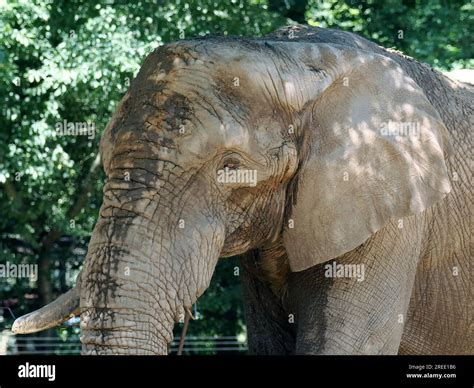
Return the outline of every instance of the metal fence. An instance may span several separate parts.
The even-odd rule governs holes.
[[[76,337],[65,339],[57,337],[47,337],[17,336],[9,332],[0,333],[0,355],[4,354],[15,355],[80,355],[81,347],[80,340]],[[233,336],[203,337],[196,337],[190,336],[186,338],[183,350],[184,354],[194,355],[199,354],[246,354],[247,348],[245,339]],[[172,342],[169,353],[176,354],[179,346],[179,338],[175,338]]]

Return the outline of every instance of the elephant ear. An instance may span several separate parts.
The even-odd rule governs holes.
[[[284,231],[284,241],[292,271],[300,271],[339,256],[357,247],[390,221],[417,214],[439,201],[451,190],[445,160],[450,148],[447,131],[440,117],[417,84],[393,61],[383,56],[339,46],[313,44],[298,48],[292,53],[304,63],[300,74],[304,81],[295,81],[304,85],[308,97],[303,117],[299,151],[302,158],[295,180],[294,189],[289,207],[288,222]]]

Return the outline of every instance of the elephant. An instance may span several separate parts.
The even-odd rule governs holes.
[[[146,59],[101,136],[100,150],[106,178],[102,205],[76,286],[47,306],[17,319],[11,329],[17,333],[30,333],[54,326],[79,313],[83,354],[167,354],[173,328],[209,286],[216,264],[227,257],[240,256],[250,354],[268,355],[385,354],[473,354],[470,263],[472,144],[473,86],[451,80],[429,66],[349,32],[293,24],[260,38],[213,36],[182,40],[156,48]]]

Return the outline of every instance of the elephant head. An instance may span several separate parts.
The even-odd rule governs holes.
[[[106,177],[103,201],[77,287],[49,305],[16,321],[13,330],[19,332],[33,332],[57,324],[79,309],[81,316],[83,351],[87,354],[165,354],[172,337],[173,325],[207,288],[219,258],[241,254],[255,248],[269,249],[277,245],[286,252],[286,266],[293,271],[300,271],[333,258],[355,248],[392,219],[418,213],[439,200],[450,190],[444,157],[448,149],[447,132],[440,118],[419,87],[394,61],[379,55],[336,45],[212,38],[202,40],[184,41],[159,48],[149,55],[106,129],[101,141],[101,151]]]

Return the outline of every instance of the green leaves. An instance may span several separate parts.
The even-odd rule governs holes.
[[[355,32],[388,48],[395,48],[417,59],[446,70],[466,65],[468,60],[473,58],[474,54],[471,42],[474,29],[474,19],[473,4],[464,0],[456,0],[447,2],[442,0],[415,0],[411,1],[387,0],[382,1],[376,0],[369,1],[361,0],[310,0],[306,15],[309,24],[324,27],[341,29]]]

